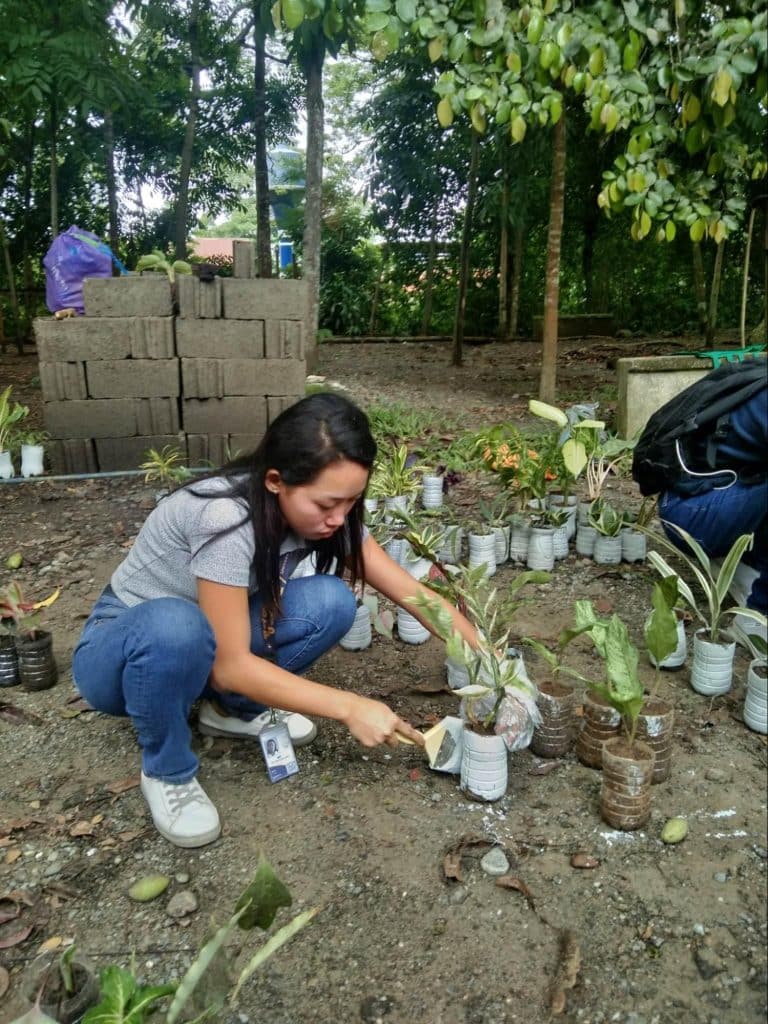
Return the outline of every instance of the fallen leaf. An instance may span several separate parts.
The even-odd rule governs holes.
[[[8,865],[15,863],[16,859],[17,861],[21,855],[21,849],[17,848],[13,848],[7,852],[4,859],[4,863]]]
[[[131,830],[122,832],[117,834],[117,837],[121,842],[126,843],[130,842],[143,835],[145,830],[143,829],[139,829],[137,830]]]
[[[60,949],[64,943],[64,940],[62,936],[52,936],[43,942],[37,950],[38,953],[42,953],[54,951]]]
[[[94,832],[94,827],[92,823],[87,821],[82,820],[75,823],[69,830],[69,835],[72,837],[93,836]]]
[[[468,834],[460,838],[458,843],[446,852],[443,862],[444,879],[462,881],[461,864],[462,857],[467,849],[475,846],[489,848],[498,844],[484,836],[473,834]]]
[[[0,938],[0,949],[7,949],[19,944],[27,939],[33,930],[33,926],[31,925],[5,938]]]
[[[4,996],[8,989],[10,981],[10,977],[8,971],[4,967],[0,966],[0,999]]]
[[[0,925],[4,924],[19,917],[20,912],[20,908],[17,901],[10,897],[3,897],[0,901]],[[5,906],[7,904],[10,906]]]
[[[29,805],[31,809],[35,810],[39,810],[41,806],[41,802],[38,798],[34,800],[30,801]]]
[[[552,985],[550,997],[550,1009],[553,1014],[562,1014],[566,1007],[566,991],[574,987],[581,964],[581,954],[579,945],[574,934],[567,929],[560,932],[560,958],[556,974]]]
[[[496,879],[496,885],[502,888],[516,890],[523,894],[532,910],[535,910],[535,902],[532,893],[522,880],[515,876],[507,874]]]
[[[108,783],[105,787],[107,791],[115,795],[119,795],[138,786],[140,782],[140,776],[134,775],[114,782]]]
[[[563,766],[564,762],[557,760],[552,761],[543,761],[538,763],[531,768],[528,773],[530,775],[545,776]]]
[[[4,702],[0,704],[0,719],[8,722],[14,725],[30,724],[37,725],[43,725],[43,720],[32,713],[19,708],[14,705]]]

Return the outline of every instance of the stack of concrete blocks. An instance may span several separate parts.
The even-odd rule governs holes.
[[[84,286],[85,316],[61,320],[39,319],[35,322],[45,425],[52,438],[48,446],[52,472],[65,474],[136,469],[150,447],[178,446],[188,465],[220,464],[237,451],[252,450],[277,414],[304,394],[306,371],[305,352],[306,282],[252,277],[253,244],[240,242],[240,278],[215,278],[209,282],[185,275],[176,276],[178,316],[168,280],[160,275],[86,279]]]

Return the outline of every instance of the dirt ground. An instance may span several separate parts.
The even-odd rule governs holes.
[[[414,748],[363,750],[337,725],[321,722],[316,743],[298,752],[300,774],[271,786],[258,750],[247,744],[195,736],[202,759],[201,781],[222,812],[222,840],[198,851],[179,851],[154,832],[138,789],[139,754],[129,723],[82,710],[69,671],[72,650],[91,604],[132,541],[152,501],[151,491],[136,478],[101,481],[32,482],[0,488],[0,567],[15,550],[25,557],[17,578],[35,598],[63,588],[48,617],[60,668],[60,683],[42,694],[16,688],[0,691],[0,898],[0,912],[18,906],[19,916],[0,923],[0,957],[10,988],[0,999],[0,1024],[16,1016],[23,974],[43,944],[73,940],[97,967],[133,962],[146,983],[178,978],[207,934],[212,916],[223,921],[264,853],[291,891],[295,906],[278,914],[277,925],[301,908],[322,907],[317,919],[250,980],[236,1009],[219,1013],[219,1021],[282,1024],[536,1024],[550,1020],[552,989],[565,992],[564,1022],[645,1024],[762,1024],[766,1016],[766,741],[741,721],[748,660],[739,652],[733,689],[710,702],[690,689],[687,669],[665,676],[664,691],[677,710],[672,778],[654,788],[652,820],[638,833],[616,833],[601,821],[597,810],[600,776],[570,754],[551,769],[528,751],[511,755],[509,793],[492,806],[466,800],[453,777],[431,772]],[[451,368],[446,345],[332,345],[321,350],[317,372],[346,386],[360,402],[395,402],[438,409],[473,429],[502,419],[521,420],[538,374],[536,345],[471,347],[462,369]],[[446,690],[442,651],[436,639],[416,648],[378,637],[365,653],[331,652],[316,665],[314,679],[381,698],[418,726],[456,710],[456,698]],[[551,641],[568,620],[573,599],[589,597],[626,618],[637,643],[649,605],[652,571],[647,566],[600,567],[571,553],[520,612],[514,630]],[[615,376],[607,364],[628,342],[565,345],[560,377],[564,399],[600,399],[610,413]],[[8,381],[39,416],[34,354],[0,359],[0,386]],[[148,905],[131,902],[126,891],[137,878],[157,871],[171,876],[169,891]],[[518,888],[499,888],[478,862],[493,843],[504,848]],[[467,848],[460,880],[445,880],[443,857],[467,835],[484,840]],[[661,826],[672,815],[686,818],[691,832],[679,846],[661,844]],[[170,900],[181,891],[194,894],[198,908],[180,919],[168,915]],[[242,933],[231,953],[244,957],[261,943],[260,933]],[[573,663],[588,675],[594,660],[586,645],[576,646]],[[482,482],[470,477],[457,487],[461,501],[469,502]],[[620,501],[634,500],[626,480],[610,484]],[[579,851],[599,862],[590,870],[570,866]],[[532,654],[525,657],[532,677],[543,674]],[[496,576],[501,586],[516,570],[505,565]],[[669,351],[671,341],[644,348],[644,352]]]

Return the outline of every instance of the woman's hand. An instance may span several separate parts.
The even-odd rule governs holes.
[[[385,703],[356,695],[349,695],[353,697],[347,712],[342,720],[352,734],[363,746],[372,747],[384,743],[391,746],[397,746],[397,734],[404,736],[420,746],[424,746],[423,735],[398,716]]]

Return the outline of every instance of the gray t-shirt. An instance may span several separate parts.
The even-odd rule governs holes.
[[[197,491],[207,493],[211,497],[197,497],[186,488],[177,491],[160,502],[147,518],[126,558],[114,572],[110,582],[117,597],[129,606],[160,597],[175,597],[197,602],[197,578],[229,585],[248,588],[251,593],[257,589],[252,568],[255,547],[252,522],[243,501],[220,495],[230,486],[224,478],[216,477],[193,485]],[[309,546],[297,535],[289,532],[281,546],[281,554]],[[300,562],[291,575],[295,577],[315,573],[314,554]],[[228,533],[220,532],[240,523]]]

